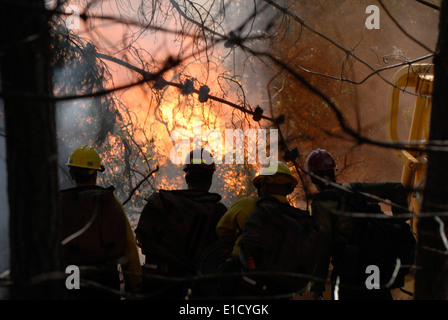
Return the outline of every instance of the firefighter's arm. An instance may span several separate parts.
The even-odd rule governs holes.
[[[143,254],[146,255],[149,248],[145,247],[147,239],[149,235],[147,233],[152,227],[148,219],[152,214],[155,207],[155,203],[158,203],[157,199],[159,199],[158,193],[153,193],[148,200],[140,214],[140,215],[135,232],[135,237],[136,245],[141,248]]]
[[[317,279],[313,282],[310,290],[318,297],[324,292],[330,264],[333,238],[333,229],[330,210],[328,207],[333,201],[329,201],[326,203],[313,203],[312,208],[312,215],[315,225],[320,229],[320,246],[318,254],[317,263],[315,268],[314,277]]]
[[[401,182],[391,181],[386,181],[382,182],[362,183],[362,191],[369,194],[372,194],[381,198],[389,200],[393,204],[392,209],[393,214],[409,213],[407,196],[407,192]]]
[[[134,236],[129,222],[126,216],[127,226],[127,245],[126,249],[125,254],[126,263],[122,266],[126,272],[124,272],[125,280],[126,287],[132,290],[136,289],[142,281],[141,270],[141,265],[139,256]]]
[[[216,230],[217,235],[224,245],[227,250],[232,251],[232,256],[236,259],[238,259],[239,243],[240,238],[241,240],[241,234],[245,224],[250,214],[253,210],[258,199],[257,197],[248,197],[237,201],[231,206],[223,216],[217,225]]]
[[[216,233],[218,237],[222,243],[226,251],[230,253],[233,248],[235,240],[238,235],[237,232],[238,228],[237,224],[236,219],[237,212],[234,207],[231,207],[222,217],[218,223],[216,227]]]
[[[119,202],[122,208],[126,223],[126,238],[125,261],[122,265],[123,273],[125,280],[125,286],[127,290],[134,290],[139,286],[142,281],[141,270],[141,265],[136,243],[132,229],[129,220],[121,203]]]
[[[242,233],[241,238],[239,242],[239,259],[244,268],[248,270],[252,271],[257,269],[257,264],[262,258],[266,251],[266,242],[269,242],[269,239],[266,239],[264,232],[264,226],[266,226],[265,220],[263,216],[265,212],[254,211],[248,218],[245,224],[245,227]]]

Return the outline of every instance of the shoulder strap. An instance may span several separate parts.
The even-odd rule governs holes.
[[[67,260],[74,263],[92,263],[111,260],[118,258],[124,254],[126,243],[126,220],[121,206],[114,196],[113,189],[98,187],[89,187],[87,188],[74,188],[61,193],[60,208],[62,219],[62,232],[64,249]]]

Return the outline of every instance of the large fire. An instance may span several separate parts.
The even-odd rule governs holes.
[[[129,107],[129,111],[121,111],[125,113],[130,111],[129,121],[139,128],[135,137],[141,145],[146,145],[145,141],[151,136],[151,145],[141,149],[147,152],[152,149],[151,157],[154,163],[160,167],[175,167],[170,158],[173,149],[180,139],[186,138],[191,140],[191,149],[197,143],[212,150],[223,149],[223,143],[219,144],[211,137],[204,136],[204,132],[215,129],[224,134],[225,128],[232,128],[233,118],[230,107],[214,104],[210,101],[202,103],[193,95],[182,95],[177,88],[169,87],[155,99],[152,91],[135,88],[126,92],[120,96],[121,101]],[[244,194],[247,190],[246,179],[244,175],[218,169],[216,179],[221,180],[223,185],[232,186],[227,190],[240,189],[233,194]],[[158,179],[158,188],[173,189],[181,188],[184,183],[183,176],[174,176],[159,174]],[[212,92],[219,92],[223,88],[211,81],[206,84]],[[200,70],[201,64],[189,63],[189,71]],[[194,141],[194,135],[199,132],[203,134],[202,141]],[[185,136],[173,136],[174,131],[185,133]],[[252,120],[247,120],[249,126],[259,125]],[[220,75],[216,74],[212,76],[217,79]],[[228,195],[222,194],[224,201]]]
[[[185,187],[181,165],[172,162],[172,149],[179,143],[179,139],[187,138],[191,140],[191,149],[198,144],[212,151],[220,150],[224,153],[224,141],[215,139],[205,134],[211,130],[216,130],[224,135],[225,129],[259,127],[260,124],[247,117],[242,121],[235,118],[235,114],[231,107],[222,105],[211,100],[200,102],[196,94],[184,94],[177,87],[167,86],[159,90],[154,90],[148,82],[116,94],[120,102],[119,107],[120,116],[123,121],[123,126],[128,128],[133,142],[138,146],[140,163],[133,163],[130,169],[142,172],[144,167],[145,174],[152,171],[157,166],[161,169],[151,177],[153,183],[152,188],[145,184],[135,195],[146,197],[154,190],[161,189],[179,189]],[[225,203],[229,205],[238,197],[247,195],[254,192],[251,182],[254,172],[249,165],[240,165],[222,164],[217,170],[211,191],[217,192],[221,194]],[[102,154],[105,162],[112,164],[111,169],[117,175],[120,166],[124,169],[125,163],[118,164],[116,159],[122,159],[123,150],[116,136],[110,135],[109,140],[110,148]],[[228,71],[221,67],[209,72],[207,84],[211,94],[219,94],[223,89],[223,82],[218,83],[221,76]],[[193,83],[201,83],[198,79],[203,67],[200,61],[188,61],[188,74],[193,75],[188,79],[194,79]],[[134,178],[131,185],[135,185],[144,177],[144,172]],[[201,141],[195,141],[194,136],[199,132],[202,137]],[[184,136],[175,136],[173,132],[185,132]],[[227,93],[227,99],[231,100],[236,98]],[[171,78],[168,73],[164,77]],[[133,186],[127,186],[128,191]]]
[[[114,93],[119,114],[119,131],[115,131],[108,136],[106,146],[100,153],[111,176],[123,175],[122,181],[114,180],[118,193],[122,190],[121,198],[125,199],[132,190],[135,196],[145,197],[157,189],[177,189],[185,187],[182,166],[171,161],[170,156],[173,148],[179,141],[172,137],[172,132],[183,130],[191,139],[191,149],[199,144],[212,150],[224,149],[224,141],[202,136],[202,141],[194,141],[194,135],[199,122],[199,131],[203,133],[209,130],[218,130],[223,136],[226,129],[235,129],[260,128],[261,124],[245,114],[219,102],[202,98],[191,92],[192,88],[207,88],[210,94],[225,100],[242,105],[247,102],[241,84],[235,79],[230,80],[229,71],[222,65],[220,48],[214,48],[208,52],[189,56],[185,48],[192,48],[193,39],[188,39],[181,44],[175,41],[173,34],[167,34],[165,40],[157,33],[157,43],[150,34],[132,40],[132,46],[128,42],[137,27],[123,24],[101,24],[97,20],[87,25],[82,24],[77,33],[89,42],[94,44],[98,52],[130,64],[149,72],[160,70],[168,56],[180,57],[181,63],[163,74],[163,78],[169,83],[175,83],[179,86],[167,85],[156,89],[151,82],[143,83]],[[257,168],[251,165],[226,163],[218,167],[211,191],[222,194],[224,204],[230,205],[236,198],[255,193],[251,181]],[[111,60],[103,59],[111,74],[111,78],[105,87],[112,88],[138,81],[142,77],[139,73]],[[119,9],[110,7],[101,9],[101,15],[115,16]],[[159,169],[150,178],[136,190],[132,189],[158,167]],[[131,204],[131,210],[137,210],[142,203]],[[175,30],[174,24],[166,29]],[[121,43],[117,46],[110,44]]]

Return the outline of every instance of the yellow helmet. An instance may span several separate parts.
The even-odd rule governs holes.
[[[253,184],[257,187],[262,183],[277,184],[284,184],[289,183],[292,185],[293,189],[298,183],[297,179],[293,176],[288,166],[284,163],[280,161],[275,162],[271,162],[268,166],[262,167],[259,173],[253,180]]]
[[[66,164],[67,166],[84,168],[102,171],[104,171],[104,167],[101,164],[101,159],[99,155],[96,150],[92,146],[84,145],[79,147],[75,150],[73,152],[70,156]]]

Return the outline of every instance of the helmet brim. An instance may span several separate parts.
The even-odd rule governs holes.
[[[283,173],[275,173],[277,174],[269,175],[259,175],[254,178],[253,181],[254,186],[258,186],[262,184],[291,184],[294,189],[298,185],[298,181],[294,176],[285,174]]]

